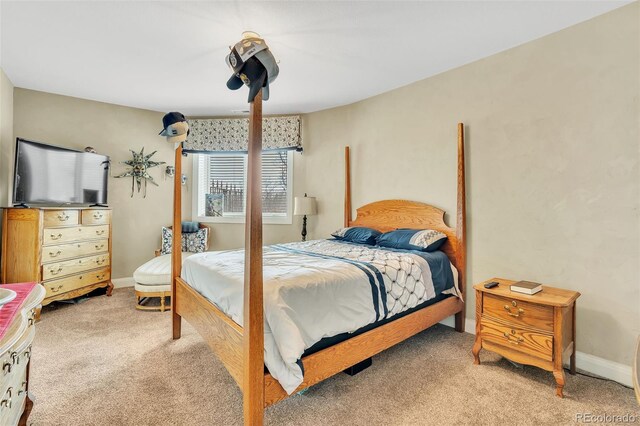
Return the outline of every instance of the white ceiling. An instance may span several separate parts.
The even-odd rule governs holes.
[[[231,92],[224,86],[230,74],[224,60],[229,45],[239,40],[242,30],[256,31],[264,37],[280,64],[280,75],[271,88],[271,98],[264,106],[265,114],[308,112],[354,102],[459,66],[554,32],[624,5],[629,1],[508,1],[340,2],[188,2],[184,1],[156,2],[21,2],[1,1],[0,64],[15,86],[112,103],[161,111],[177,110],[189,115],[231,115],[233,110],[246,109],[247,89]]]

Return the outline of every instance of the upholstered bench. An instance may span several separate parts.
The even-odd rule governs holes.
[[[136,308],[140,310],[158,310],[162,312],[171,308],[171,304],[166,304],[166,298],[171,296],[171,227],[165,227],[162,231],[162,249],[156,251],[156,257],[137,268],[133,275],[135,283]],[[182,261],[196,252],[205,251],[209,245],[210,230],[206,225],[189,222],[183,222]],[[160,306],[149,306],[145,304],[149,298],[160,297]],[[196,232],[202,233],[195,242]]]
[[[171,297],[171,254],[164,254],[156,257],[142,265],[134,272],[133,276],[135,283],[136,308],[142,310],[159,310],[163,312],[167,309],[171,309],[171,305],[166,305],[166,297]],[[154,306],[146,306],[144,303],[151,297],[160,297],[160,307]],[[194,253],[183,252],[182,257],[183,261]]]

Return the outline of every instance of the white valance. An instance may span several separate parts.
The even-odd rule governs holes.
[[[237,152],[247,152],[249,122],[249,118],[233,118],[229,119],[188,119],[190,133],[183,145],[183,150],[189,152],[218,152],[222,151]],[[283,116],[281,117],[263,117],[262,142],[263,150],[284,150],[289,149],[302,150],[301,139],[301,116]]]

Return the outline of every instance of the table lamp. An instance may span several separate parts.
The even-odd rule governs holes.
[[[303,215],[303,225],[301,234],[302,236],[302,241],[306,241],[307,229],[306,231],[307,219],[307,215],[316,215],[316,201],[315,197],[308,197],[306,193],[305,193],[304,197],[295,197],[294,204],[294,215]]]

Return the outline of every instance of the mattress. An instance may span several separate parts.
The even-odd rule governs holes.
[[[382,248],[333,240],[317,240],[305,242],[266,246],[263,253],[265,337],[265,365],[271,374],[290,395],[304,380],[300,360],[304,353],[325,339],[357,332],[365,327],[392,320],[405,312],[424,306],[428,302],[448,295],[459,296],[456,271],[445,254],[438,251],[430,253]],[[181,276],[191,287],[210,301],[237,323],[242,326],[244,257],[244,250],[196,253],[184,261]]]

